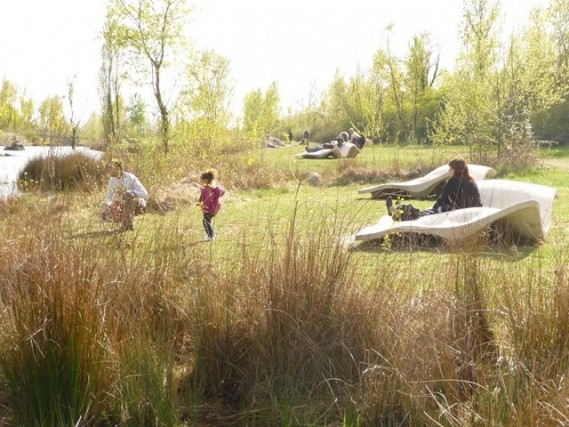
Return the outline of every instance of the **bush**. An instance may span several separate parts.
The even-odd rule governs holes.
[[[20,189],[24,190],[35,189],[42,191],[61,191],[73,189],[77,189],[83,191],[90,191],[98,187],[104,180],[104,169],[100,161],[84,153],[79,152],[75,152],[65,156],[51,155],[44,157],[38,157],[31,159],[20,173],[18,181]]]

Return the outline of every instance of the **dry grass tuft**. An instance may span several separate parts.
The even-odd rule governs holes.
[[[26,190],[33,189],[38,189],[42,191],[61,191],[75,189],[85,192],[98,188],[103,182],[105,178],[104,170],[100,161],[86,154],[79,152],[74,152],[65,156],[51,155],[44,157],[39,157],[29,160],[22,171],[19,176],[19,183],[20,187]]]

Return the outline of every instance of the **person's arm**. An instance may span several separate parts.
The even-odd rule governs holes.
[[[444,184],[441,194],[438,196],[436,201],[432,208],[434,210],[438,212],[447,210],[451,204],[451,196],[454,190],[453,182],[452,178]]]
[[[138,197],[147,200],[149,196],[149,195],[147,191],[140,181],[136,176],[131,174],[131,180],[130,191],[132,191],[136,197]]]

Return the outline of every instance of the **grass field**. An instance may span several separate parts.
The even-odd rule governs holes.
[[[487,245],[484,240],[465,248],[365,245],[345,246],[344,239],[385,214],[385,203],[356,192],[366,185],[420,176],[460,154],[476,164],[462,148],[377,146],[367,147],[356,159],[310,160],[293,158],[303,147],[250,150],[214,162],[228,191],[215,224],[218,236],[213,243],[202,243],[201,213],[196,206],[198,169],[188,169],[184,181],[150,180],[151,173],[130,160],[161,207],[171,202],[169,209],[153,209],[136,219],[134,232],[119,233],[96,218],[103,191],[33,195],[3,203],[1,221],[3,244],[0,260],[0,402],[5,409],[5,425],[110,425],[385,426],[564,425],[569,423],[567,371],[569,364],[569,298],[566,271],[569,255],[567,239],[569,152],[559,148],[544,150],[536,166],[515,171],[497,164],[498,177],[554,186],[559,193],[554,203],[553,224],[545,242],[537,245]],[[313,171],[321,175],[321,186],[310,186],[305,177]],[[413,201],[424,208],[433,201]]]

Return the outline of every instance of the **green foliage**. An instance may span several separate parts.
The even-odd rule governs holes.
[[[176,391],[174,387],[173,378],[172,354],[169,355],[159,343],[155,343],[150,340],[143,339],[139,340],[131,340],[124,348],[121,355],[121,364],[122,380],[120,386],[122,402],[126,419],[124,426],[148,426],[152,425],[169,426],[177,426],[177,417],[175,404],[176,400]],[[168,342],[162,343],[167,346]]]
[[[136,68],[144,69],[142,62],[151,69],[151,85],[160,119],[159,127],[160,139],[164,153],[168,153],[171,136],[170,121],[170,108],[163,92],[164,83],[161,78],[167,68],[173,63],[175,56],[184,45],[184,24],[191,9],[187,5],[187,0],[130,0],[126,1],[116,0],[110,3],[107,21],[110,28],[116,28],[115,33],[121,36],[118,42],[119,48],[132,55],[137,64]]]
[[[17,117],[16,96],[17,94],[16,87],[4,78],[2,82],[2,87],[0,91],[0,129],[12,130],[15,128]]]
[[[280,99],[277,85],[274,81],[266,90],[264,94],[260,89],[250,92],[245,96],[244,103],[244,112],[243,127],[246,132],[254,137],[259,137],[270,133],[274,130],[278,120],[279,114],[279,107]]]
[[[229,101],[232,90],[231,84],[229,79],[230,75],[229,62],[226,58],[211,51],[203,51],[198,54],[198,59],[190,60],[186,68],[187,82],[177,109],[178,119],[176,123],[177,134],[187,143],[191,141],[191,150],[207,150],[213,147],[226,144],[230,117],[229,106]]]
[[[59,144],[70,128],[64,114],[61,97],[57,96],[52,96],[44,100],[39,107],[39,121],[40,133],[43,139],[44,140],[51,144]]]
[[[544,135],[543,124],[555,109],[555,105],[562,102],[565,83],[559,84],[553,35],[548,32],[546,16],[538,10],[533,13],[531,25],[520,35],[512,36],[502,58],[498,54],[499,43],[496,35],[497,5],[491,5],[485,0],[479,0],[466,8],[463,33],[464,47],[459,63],[460,67],[453,76],[445,81],[444,105],[432,127],[432,139],[438,143],[461,143],[469,145],[482,159],[491,147],[496,146],[500,157],[521,159],[525,154],[533,152],[537,144],[532,123],[541,123],[540,134]],[[533,161],[530,155],[526,161]]]

